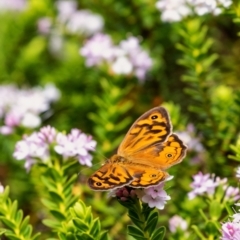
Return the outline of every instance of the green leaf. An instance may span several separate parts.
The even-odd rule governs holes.
[[[82,234],[77,234],[77,239],[82,240],[96,240],[88,234],[86,233],[80,233]]]
[[[21,221],[21,225],[19,221],[20,231],[21,231],[25,228],[26,228],[29,222],[30,217],[28,216],[26,216],[22,222]]]
[[[109,232],[105,231],[101,233],[99,239],[100,240],[108,240],[109,239],[108,234],[108,233]]]
[[[90,230],[89,229],[89,227],[85,222],[78,218],[73,218],[72,220],[74,224],[78,229],[79,230],[83,232]]]
[[[80,200],[74,205],[74,208],[73,206],[74,211],[78,217],[83,218],[85,217],[86,207],[84,203]]]
[[[148,231],[150,234],[151,236],[151,234],[155,229],[157,225],[158,221],[158,215],[156,212],[156,215],[150,218],[148,222],[147,220],[147,224],[145,228],[145,231]]]
[[[16,227],[16,225],[10,220],[4,217],[0,216],[0,221],[1,219],[3,223],[7,226],[12,229],[15,229]]]
[[[93,236],[98,236],[99,232],[100,234],[101,227],[99,219],[98,218],[93,220],[91,225],[90,228],[90,234]]]
[[[58,203],[62,203],[64,201],[62,197],[58,192],[52,191],[50,189],[49,193],[52,200],[53,201]]]
[[[14,233],[6,232],[5,235],[12,240],[22,240],[22,238],[16,236]]]
[[[4,234],[7,230],[4,228],[0,228],[0,236]]]
[[[45,207],[46,206],[48,209],[52,209],[56,208],[56,204],[49,200],[44,198],[42,198],[41,201]]]
[[[163,226],[159,228],[154,231],[152,235],[151,240],[162,240],[164,238],[166,230],[165,227],[164,228]]]
[[[60,221],[64,221],[66,218],[66,216],[57,210],[50,210],[51,214]]]
[[[137,239],[146,240],[144,239],[148,240],[147,239],[144,235],[144,234],[141,230],[134,226],[128,226],[128,234],[132,236]]]
[[[44,225],[48,226],[50,228],[56,229],[60,229],[62,227],[60,223],[58,221],[49,219],[45,219],[42,221]]]

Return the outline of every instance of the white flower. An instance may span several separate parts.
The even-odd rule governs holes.
[[[133,68],[131,61],[126,57],[123,56],[118,58],[113,62],[112,67],[112,71],[117,74],[130,74],[132,72]]]
[[[4,187],[0,182],[0,194],[4,192]]]
[[[101,31],[104,25],[104,21],[102,17],[101,16],[97,14],[93,14],[91,11],[87,10],[80,10],[82,11],[77,11],[75,12],[70,16],[66,26],[72,33],[78,33],[87,35],[91,35],[93,34]]]
[[[75,1],[61,0],[62,1],[57,1],[56,4],[57,9],[59,14],[58,13],[58,18],[60,22],[64,22],[63,23],[67,21],[76,10],[77,8],[77,3]]]
[[[40,126],[41,122],[41,118],[35,114],[31,113],[32,112],[28,112],[26,113],[25,113],[21,121],[22,126],[29,128],[35,128],[39,126]]]
[[[239,180],[240,178],[240,167],[238,167],[236,171],[236,176]]]

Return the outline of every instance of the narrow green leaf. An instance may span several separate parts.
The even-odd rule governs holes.
[[[62,203],[64,201],[61,195],[57,192],[53,191],[49,191],[50,197],[53,199],[51,200],[58,203]]]
[[[6,232],[5,234],[9,239],[14,240],[21,240],[23,239],[19,237],[14,234],[15,233]]]
[[[155,216],[151,218],[152,219],[148,221],[146,227],[145,226],[145,231],[148,231],[150,234],[151,235],[155,229],[157,225],[158,221],[158,216]]]
[[[77,239],[82,240],[96,240],[88,234],[86,233],[80,233],[82,234],[77,234]]]
[[[21,232],[24,228],[26,228],[29,222],[30,217],[28,216],[26,216],[21,223],[20,225],[19,223],[20,229]]]
[[[128,234],[138,239],[138,238],[142,238],[143,237],[144,238],[145,237],[143,232],[139,229],[137,227],[133,226],[129,225],[131,226],[128,226]]]
[[[109,232],[105,231],[101,233],[99,239],[100,240],[109,240],[108,233]]]
[[[86,207],[84,203],[80,200],[74,205],[74,208],[73,206],[74,211],[78,217],[83,218],[85,217]]]
[[[163,226],[159,228],[154,231],[152,235],[151,240],[163,240],[163,239],[165,235],[166,230],[165,227],[163,227]]]
[[[85,214],[85,218],[84,218],[87,223],[90,224],[93,220],[91,209],[91,207],[87,207],[86,210]]]
[[[12,221],[4,217],[0,216],[0,221],[1,219],[3,223],[7,226],[12,229],[15,229],[16,226],[15,225]]]
[[[48,226],[49,228],[56,229],[60,229],[62,227],[60,223],[57,221],[55,220],[45,219],[42,221],[44,225]]]
[[[22,210],[18,210],[16,213],[15,220],[17,225],[20,226],[23,218],[23,211]]]
[[[74,224],[78,229],[79,230],[83,232],[90,230],[89,229],[89,227],[85,222],[78,218],[76,218],[72,219],[72,220]]]
[[[62,213],[57,210],[50,210],[51,214],[60,221],[64,221],[66,218],[66,216]]]
[[[32,231],[32,226],[31,225],[27,225],[25,228],[21,229],[21,233],[26,239],[31,237]]]
[[[45,206],[49,209],[53,209],[57,207],[57,205],[51,201],[47,199],[43,198],[42,197],[41,201],[43,204]]]
[[[0,228],[0,236],[4,234],[7,230],[3,228]]]
[[[10,210],[10,217],[11,219],[15,219],[16,218],[16,214],[18,209],[18,204],[16,200],[15,200],[12,204],[9,210]]]
[[[93,220],[91,225],[90,228],[90,233],[93,237],[97,237],[100,232],[101,228],[100,222],[98,218]]]

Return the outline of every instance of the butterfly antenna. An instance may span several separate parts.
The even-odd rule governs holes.
[[[94,147],[92,147],[92,151],[94,151],[97,155],[101,156],[106,162],[108,159],[108,158],[104,156],[104,155],[100,153],[100,151],[94,149]],[[78,175],[84,171],[85,169],[86,168],[88,167],[83,167],[85,168],[81,170],[80,170],[78,174]],[[90,167],[96,166],[100,164],[100,162],[94,164]]]

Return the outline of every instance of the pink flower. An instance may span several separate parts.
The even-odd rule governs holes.
[[[221,184],[225,183],[226,181],[226,179],[215,178],[209,174],[205,174],[205,175],[201,172],[199,172],[199,173],[193,176],[194,181],[191,183],[191,187],[194,189],[192,191],[188,193],[189,200],[194,198],[198,195],[208,194],[209,195],[213,195],[215,191],[215,188]]]
[[[57,153],[65,158],[73,157],[77,157],[80,164],[84,165],[91,166],[92,155],[88,152],[95,150],[96,143],[91,136],[88,136],[77,129],[73,129],[70,134],[57,133],[56,129],[47,125],[46,127],[41,128],[39,132],[35,132],[29,136],[25,136],[21,141],[17,142],[13,156],[18,160],[22,160],[25,159],[25,167],[28,171],[32,165],[37,161],[41,161],[45,162],[50,159],[50,150],[52,146]]]
[[[57,153],[62,155],[65,157],[71,157],[76,156],[81,164],[84,165],[91,166],[92,157],[89,152],[95,150],[96,145],[96,141],[92,140],[92,136],[88,136],[77,129],[73,129],[70,134],[66,135],[62,134],[63,133],[58,133],[56,139],[57,144],[54,148]]]
[[[144,194],[141,198],[143,202],[148,203],[149,207],[151,208],[155,207],[159,209],[164,209],[165,203],[166,205],[167,200],[170,200],[171,198],[166,192],[164,189],[163,191],[164,183],[160,183],[158,186],[150,187],[146,189],[144,189]]]
[[[180,229],[184,231],[187,229],[188,225],[186,221],[181,217],[177,215],[174,215],[171,219],[170,217],[169,224],[169,228],[172,233],[178,232],[176,231],[179,229]]]
[[[221,240],[239,240],[240,238],[240,224],[238,223],[231,222],[227,222],[222,225],[222,235]]]

